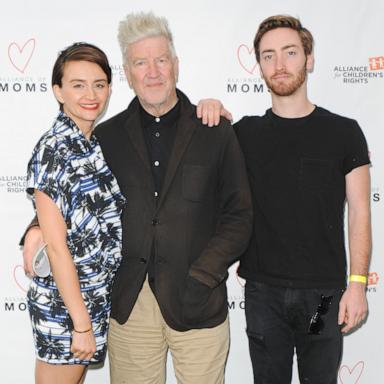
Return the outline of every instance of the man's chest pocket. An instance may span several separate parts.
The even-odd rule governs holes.
[[[209,167],[205,166],[195,165],[191,165],[187,164],[183,166],[182,181],[182,194],[185,199],[198,202],[203,201],[209,199],[210,195],[210,186],[212,182],[211,177],[211,172]]]
[[[300,184],[304,187],[314,188],[331,187],[334,183],[334,164],[333,160],[323,159],[306,158],[302,158],[300,166]]]

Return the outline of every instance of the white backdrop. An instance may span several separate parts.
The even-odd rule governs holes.
[[[384,242],[382,233],[383,219],[383,183],[384,51],[384,4],[382,0],[362,1],[358,0],[313,2],[302,0],[278,0],[270,1],[244,0],[236,1],[196,0],[192,2],[143,0],[139,1],[80,1],[68,0],[64,2],[16,0],[1,4],[0,41],[0,106],[1,118],[0,165],[1,264],[0,273],[0,327],[2,331],[0,383],[33,383],[34,355],[31,332],[25,301],[28,279],[23,275],[21,254],[17,245],[21,233],[32,214],[32,208],[24,193],[26,166],[34,144],[43,132],[48,129],[57,111],[57,106],[50,88],[51,69],[58,51],[76,41],[85,41],[96,44],[106,51],[113,67],[113,93],[105,119],[124,109],[133,97],[124,78],[116,35],[118,22],[131,11],[150,10],[167,17],[174,35],[176,48],[180,61],[180,80],[178,86],[195,102],[204,97],[218,97],[233,113],[236,121],[245,114],[262,114],[270,104],[270,97],[259,75],[252,49],[252,41],[258,25],[265,17],[279,13],[287,13],[299,17],[305,26],[313,32],[315,39],[315,70],[309,77],[309,96],[313,102],[335,112],[357,119],[366,134],[370,149],[372,164],[372,212],[374,247],[368,290],[370,313],[367,323],[357,332],[345,338],[345,351],[339,374],[339,384],[361,384],[384,383],[384,376],[382,372],[384,308],[381,276],[384,271],[384,262],[381,258]],[[231,330],[231,347],[226,374],[226,382],[232,384],[253,382],[245,332],[242,283],[232,267],[228,283]],[[107,362],[105,367],[90,371],[86,383],[109,383]],[[167,383],[175,383],[170,363]],[[293,382],[298,383],[296,373]]]

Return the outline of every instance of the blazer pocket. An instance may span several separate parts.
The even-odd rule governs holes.
[[[196,323],[206,320],[207,316],[209,317],[210,313],[209,308],[207,308],[209,300],[214,290],[199,281],[188,275],[186,282],[185,290],[182,299],[182,315],[183,319],[187,324]]]
[[[300,182],[303,187],[318,188],[331,186],[333,177],[333,172],[334,164],[332,160],[325,159],[303,158],[302,157],[300,167]]]
[[[195,165],[191,165],[187,164],[183,166],[182,183],[182,194],[184,198],[188,200],[197,202],[205,200],[208,198],[209,187],[210,177],[210,168],[205,166]]]

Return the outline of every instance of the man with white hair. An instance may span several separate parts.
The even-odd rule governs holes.
[[[212,105],[208,102],[198,111],[205,110],[205,117],[198,119],[196,108],[181,91],[177,90],[178,64],[171,33],[166,20],[151,13],[129,14],[120,24],[119,37],[127,80],[136,95],[127,109],[98,126],[95,130],[106,160],[128,201],[122,214],[123,243],[122,250],[123,260],[115,278],[111,296],[112,309],[108,343],[112,384],[165,384],[167,351],[171,351],[177,381],[184,384],[224,383],[224,370],[229,347],[229,330],[226,282],[228,267],[245,251],[252,228],[251,198],[243,156],[230,123],[225,119],[216,127],[209,129],[204,127]],[[27,237],[23,256],[29,273],[30,258],[39,230],[34,230],[35,234]]]
[[[111,319],[109,337],[109,349],[112,383],[165,383],[167,350],[171,351],[176,376],[179,383],[222,383],[229,344],[229,336],[226,282],[228,267],[246,248],[252,225],[251,198],[242,154],[229,122],[223,120],[218,127],[207,129],[196,116],[196,110],[185,95],[177,89],[178,63],[171,34],[166,20],[149,13],[129,14],[120,24],[118,36],[123,56],[126,77],[136,96],[127,109],[99,126],[95,132],[100,142],[106,159],[128,201],[122,217],[123,229],[123,260],[113,287]]]

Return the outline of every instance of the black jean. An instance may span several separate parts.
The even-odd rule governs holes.
[[[337,375],[342,353],[342,335],[337,322],[339,303],[342,293],[342,289],[297,289],[278,287],[247,280],[245,290],[245,310],[247,325],[247,332],[255,384],[291,384],[292,374],[293,355],[296,350],[300,383],[315,384],[337,384]],[[315,313],[321,301],[321,295],[334,297],[326,313],[321,315],[321,321],[325,324],[320,334],[309,334],[308,330],[311,318]]]

